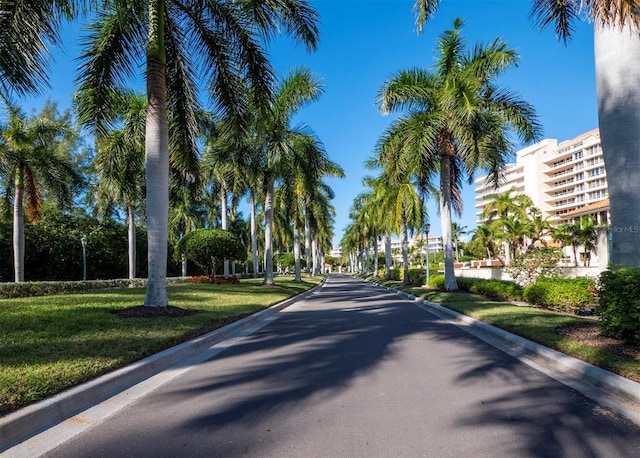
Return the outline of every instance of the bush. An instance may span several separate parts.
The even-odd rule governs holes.
[[[392,268],[389,270],[390,274],[390,280],[395,281],[401,281],[403,273],[402,274],[402,269],[396,268]],[[386,269],[385,269],[381,271],[382,273],[381,278],[385,278],[386,273]]]
[[[594,293],[595,285],[594,281],[586,278],[561,278],[557,277],[549,278],[544,277],[538,279],[535,283],[528,286],[524,289],[523,296],[526,301],[530,303],[539,305],[556,310],[576,313],[587,306],[593,305],[595,301]]]
[[[422,269],[411,269],[409,270],[409,274],[410,280],[412,285],[417,286],[421,286],[425,284],[426,278],[426,270]]]
[[[219,285],[224,284],[237,284],[240,282],[240,278],[236,276],[224,277],[195,276],[185,278],[185,282],[190,283],[200,283],[215,284]]]
[[[430,276],[428,284],[429,287],[434,288],[440,290],[444,290],[445,277],[442,275],[436,274],[438,275],[434,275]]]
[[[509,300],[522,300],[522,287],[514,282],[503,280],[490,279],[492,280],[482,280],[474,282],[469,289],[470,292],[480,294],[491,299],[504,301]]]
[[[604,334],[609,336],[623,339],[629,342],[640,343],[640,268],[622,267],[607,270],[601,274],[597,291],[598,301],[597,313],[600,317],[600,325]]]
[[[457,277],[456,279],[458,286],[459,289],[465,292],[471,292],[471,288],[477,283],[481,281],[486,281],[481,279],[469,277]]]
[[[147,278],[138,278],[134,279],[91,280],[87,281],[37,282],[4,283],[0,285],[0,299],[40,296],[54,294],[60,294],[91,291],[105,289],[135,287],[146,287],[147,283]],[[166,278],[166,285],[181,283],[183,280],[179,278]]]

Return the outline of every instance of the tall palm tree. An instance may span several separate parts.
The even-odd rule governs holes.
[[[333,191],[322,180],[327,177],[345,177],[344,172],[338,164],[329,159],[324,146],[316,136],[310,135],[300,135],[295,140],[294,147],[296,154],[300,156],[300,160],[305,166],[301,168],[290,169],[290,176],[283,177],[279,204],[286,219],[292,223],[293,237],[295,281],[301,281],[300,269],[301,263],[301,231],[304,227],[305,220],[313,210],[312,204],[322,200],[324,195],[330,199],[334,198]],[[319,218],[315,217],[312,219],[317,222]]]
[[[540,129],[532,107],[507,89],[498,87],[494,82],[504,71],[518,63],[518,55],[498,38],[486,46],[476,45],[472,51],[467,51],[460,29],[463,25],[462,20],[456,19],[452,30],[445,31],[438,39],[438,58],[432,71],[415,68],[398,72],[383,85],[378,94],[378,103],[383,114],[405,110],[407,114],[393,123],[388,132],[400,144],[394,148],[398,167],[413,173],[419,173],[423,182],[428,184],[428,178],[438,169],[440,177],[440,211],[445,263],[445,290],[457,290],[457,283],[454,275],[451,224],[451,208],[457,189],[456,182],[465,174],[471,181],[476,170],[486,170],[491,181],[497,186],[507,159],[515,149],[510,134],[515,133],[522,142],[529,142],[539,137]]]
[[[119,128],[114,128],[96,140],[97,154],[95,160],[95,165],[99,180],[98,193],[101,207],[108,206],[112,203],[124,205],[127,213],[128,235],[128,278],[136,278],[136,244],[135,211],[144,198],[144,144],[146,109],[146,99],[144,95],[130,92],[121,94],[119,102],[112,107],[114,111],[111,116],[120,121]]]
[[[610,209],[612,224],[621,230],[612,231],[612,246],[611,259],[613,263],[640,266],[640,245],[637,239],[637,230],[624,230],[638,228],[637,214],[640,207],[640,182],[637,178],[637,172],[640,168],[640,138],[637,134],[640,130],[640,89],[637,83],[640,79],[640,10],[637,0],[533,0],[532,17],[542,29],[553,24],[556,35],[566,43],[572,36],[574,23],[583,18],[594,21],[594,50],[600,133],[605,163],[609,180]],[[418,32],[435,13],[441,0],[416,0],[414,8],[417,13]]]
[[[287,170],[305,166],[298,162],[299,157],[295,153],[294,143],[298,135],[303,135],[308,133],[305,126],[293,128],[290,124],[294,115],[307,104],[318,99],[322,93],[320,82],[314,77],[309,69],[300,68],[291,71],[288,76],[281,81],[276,88],[273,102],[268,108],[263,110],[262,115],[258,122],[258,135],[263,148],[260,157],[265,194],[264,212],[265,216],[265,269],[264,284],[268,286],[273,285],[273,199],[276,180],[287,174]]]
[[[83,121],[92,123],[98,131],[106,128],[102,112],[111,102],[111,95],[123,79],[133,76],[136,62],[144,62],[148,103],[145,140],[145,162],[147,186],[148,278],[145,306],[165,308],[168,304],[166,287],[168,201],[170,146],[175,152],[170,161],[186,174],[195,175],[197,162],[196,145],[197,128],[196,113],[198,107],[196,81],[203,79],[211,96],[222,110],[242,113],[246,107],[245,88],[248,80],[252,98],[258,103],[271,93],[272,73],[260,41],[272,36],[281,28],[310,49],[315,49],[318,40],[317,13],[305,0],[282,2],[261,0],[250,6],[243,2],[212,0],[193,2],[186,0],[139,0],[127,2],[113,1],[100,2],[81,60],[80,86],[91,96],[91,103],[82,104],[79,115]]]
[[[17,106],[9,105],[8,110],[9,114],[7,124],[0,127],[0,173],[2,173],[5,198],[9,200],[13,192],[13,240],[14,262],[14,282],[24,282],[24,262],[25,246],[24,223],[24,209],[29,222],[36,223],[41,216],[42,206],[41,194],[46,191],[51,198],[55,199],[61,208],[69,207],[72,203],[72,189],[82,181],[73,167],[69,154],[63,148],[71,130],[69,116],[49,116],[47,106],[38,116],[32,117],[27,116]]]

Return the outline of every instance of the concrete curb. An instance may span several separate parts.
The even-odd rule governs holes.
[[[326,277],[321,283],[305,292],[203,335],[153,355],[65,391],[0,418],[0,454],[25,440],[48,429],[53,426],[74,416],[88,408],[109,398],[151,377],[213,345],[230,337],[267,316],[273,315],[294,303],[307,297],[324,284]]]
[[[446,320],[459,326],[467,332],[473,335],[572,388],[589,398],[608,407],[640,426],[640,383],[636,382],[529,340],[450,309],[443,306],[389,287],[378,285],[391,291]]]

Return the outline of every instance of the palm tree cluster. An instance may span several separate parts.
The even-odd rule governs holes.
[[[422,227],[425,217],[422,205],[416,205],[429,195],[438,196],[444,249],[445,285],[446,290],[457,290],[457,285],[453,271],[452,207],[459,215],[463,207],[460,192],[463,179],[467,177],[470,183],[476,171],[483,170],[497,187],[506,162],[516,147],[511,139],[514,133],[523,142],[529,142],[539,138],[540,130],[533,108],[511,91],[496,84],[497,77],[518,63],[518,55],[498,38],[486,46],[476,45],[470,52],[461,33],[463,21],[456,18],[452,29],[444,32],[438,39],[436,64],[429,70],[414,68],[400,71],[383,84],[378,95],[378,104],[383,114],[398,112],[402,113],[383,134],[376,147],[375,157],[369,164],[382,169],[381,181],[388,185],[397,196],[395,207],[397,218],[388,218],[398,224],[389,230],[402,234],[404,246],[409,220],[416,227]],[[436,192],[433,182],[435,176],[439,176],[439,185]],[[409,276],[405,271],[405,283]]]
[[[618,228],[637,228],[640,205],[640,181],[636,178],[640,167],[640,155],[636,154],[640,147],[640,119],[637,115],[640,105],[640,91],[637,83],[640,78],[640,34],[640,9],[638,0],[533,0],[531,16],[541,29],[552,26],[558,38],[566,43],[572,37],[576,21],[585,19],[594,22],[594,46],[599,125],[607,176],[616,178],[609,181],[610,209],[612,224]],[[611,263],[640,266],[640,245],[637,238],[637,230],[619,230],[612,233]],[[416,0],[414,5],[419,33],[427,23],[436,13],[441,0]]]
[[[197,227],[214,226],[230,229],[239,218],[236,205],[247,194],[251,203],[251,240],[254,264],[258,259],[257,208],[262,203],[264,218],[265,284],[272,284],[273,238],[280,242],[279,248],[293,246],[284,240],[291,231],[299,246],[301,225],[306,227],[307,257],[312,250],[316,254],[307,264],[316,270],[332,236],[332,191],[323,180],[326,176],[343,176],[341,167],[329,160],[322,144],[310,129],[291,128],[291,117],[307,103],[317,99],[322,91],[319,83],[308,69],[298,69],[282,80],[277,79],[267,58],[266,47],[280,30],[311,51],[316,49],[319,37],[317,13],[306,0],[238,2],[231,0],[156,0],[81,2],[70,0],[15,2],[0,0],[0,90],[8,106],[12,93],[20,95],[38,90],[46,80],[48,44],[60,44],[58,33],[63,21],[87,12],[91,20],[84,38],[75,104],[78,120],[94,136],[97,151],[94,166],[99,179],[94,189],[101,215],[109,215],[117,205],[126,210],[130,229],[130,276],[135,276],[135,231],[136,210],[143,207],[148,237],[148,284],[145,305],[159,308],[168,305],[165,286],[168,236],[176,238]],[[19,218],[24,194],[29,203],[38,203],[29,186],[45,183],[49,176],[38,182],[30,172],[35,161],[20,158],[27,138],[39,135],[8,126],[2,130],[3,175],[15,181],[16,222]],[[142,63],[147,93],[137,95],[128,88]],[[285,213],[278,222],[279,237],[273,237],[274,203]],[[74,177],[70,169],[63,174],[49,164],[50,175]],[[204,111],[201,92],[215,109],[211,112]],[[16,256],[20,256],[20,232],[16,229]],[[56,144],[46,142],[50,159]],[[42,150],[32,142],[34,158]],[[21,117],[12,111],[8,119],[18,121]],[[24,278],[16,269],[16,282]],[[56,183],[46,183],[53,192]]]
[[[595,249],[596,238],[596,226],[594,218],[589,216],[584,216],[575,222],[566,222],[554,226],[549,219],[543,217],[539,209],[535,207],[530,197],[519,193],[515,187],[504,192],[491,194],[485,196],[488,202],[480,216],[485,222],[475,229],[471,242],[483,247],[489,259],[497,259],[504,265],[509,265],[514,260],[519,257],[525,256],[537,249],[545,249],[549,247],[550,242],[558,242],[562,247],[571,246],[573,250],[575,264],[577,265],[577,250],[581,245],[585,251],[584,265],[588,265],[589,253]]]

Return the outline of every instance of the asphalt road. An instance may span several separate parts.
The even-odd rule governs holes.
[[[325,285],[310,297],[279,312],[274,321],[170,381],[45,455],[52,457],[192,457],[197,456],[404,457],[512,457],[519,456],[640,457],[640,428],[561,384],[383,288],[342,275],[331,275]]]

